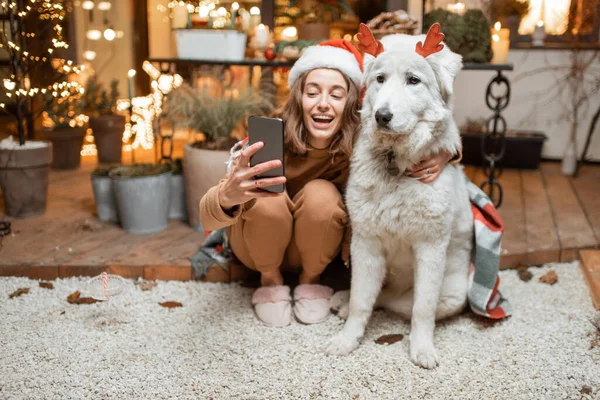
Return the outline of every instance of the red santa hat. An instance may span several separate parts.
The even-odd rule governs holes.
[[[354,84],[360,88],[363,71],[363,58],[361,54],[350,41],[339,39],[334,40],[328,40],[306,49],[290,70],[288,80],[288,87],[291,88],[299,77],[308,72],[314,69],[323,68],[338,70],[348,77]]]

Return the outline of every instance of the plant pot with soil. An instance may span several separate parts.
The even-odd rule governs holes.
[[[10,217],[23,218],[36,216],[44,214],[47,204],[48,182],[49,171],[52,160],[52,143],[41,141],[26,141],[21,145],[10,137],[0,141],[0,188],[4,198],[5,214]]]
[[[53,143],[53,158],[51,168],[64,170],[80,168],[81,160],[81,151],[86,130],[85,124],[88,118],[81,113],[81,92],[77,86],[68,86],[68,91],[66,95],[62,97],[54,97],[48,93],[48,98],[43,115],[43,128],[41,132],[42,136]]]
[[[83,143],[83,139],[86,133],[86,127],[74,127],[62,125],[58,125],[52,128],[46,128],[42,130],[42,136],[52,143],[53,157],[51,166],[53,169],[64,170],[76,169],[80,167],[81,163],[81,151]]]
[[[94,196],[98,218],[102,221],[109,222],[119,222],[118,213],[114,191],[112,185],[112,180],[109,176],[110,170],[118,166],[97,167],[90,175]]]
[[[134,164],[136,165],[119,167],[110,170],[109,175],[112,181],[119,218],[123,229],[130,233],[141,234],[158,232],[163,230],[167,227],[170,202],[170,184],[172,172],[169,164],[156,165],[148,164]]]
[[[120,95],[118,89],[119,80],[112,80],[110,86],[110,92],[107,92],[98,81],[94,78],[89,80],[82,102],[83,109],[89,117],[89,125],[92,130],[93,135],[98,154],[98,163],[113,163],[120,164],[121,160],[123,140],[122,140],[126,122],[125,117],[117,114],[117,101]]]
[[[199,202],[206,192],[223,178],[227,171],[227,162],[230,156],[230,149],[240,138],[232,138],[232,133],[238,124],[245,123],[249,115],[267,115],[273,108],[272,97],[265,93],[242,91],[233,96],[231,90],[219,95],[203,90],[197,91],[188,86],[184,85],[170,93],[166,101],[167,114],[177,126],[188,128],[201,133],[200,139],[185,145],[183,163],[185,193],[188,219],[189,224],[197,231],[203,230],[199,218]]]

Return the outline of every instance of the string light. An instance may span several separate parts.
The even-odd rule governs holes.
[[[113,29],[109,28],[105,30],[103,35],[106,40],[111,41],[115,39],[116,35],[115,31]]]
[[[93,41],[100,40],[102,36],[102,32],[100,30],[94,29],[92,30],[88,30],[86,34],[86,37],[90,40],[95,40]]]
[[[100,1],[97,6],[99,10],[103,11],[107,11],[111,9],[111,3],[107,1]]]
[[[83,53],[84,58],[89,61],[93,61],[96,57],[96,52],[91,50],[88,50]]]
[[[93,1],[89,0],[85,0],[87,1],[83,1],[81,5],[82,9],[90,11],[93,10],[95,5]]]
[[[123,139],[123,143],[129,143],[135,135],[135,138],[131,144],[124,147],[125,151],[130,151],[139,147],[146,149],[151,149],[154,144],[154,119],[162,113],[162,107],[164,96],[177,87],[183,85],[183,79],[180,75],[162,74],[149,62],[144,61],[142,68],[152,79],[151,85],[152,89],[152,93],[146,96],[140,97],[134,97],[131,101],[131,118],[130,122],[126,124]],[[128,100],[120,100],[117,104],[117,109],[123,111],[130,109],[130,105]],[[130,70],[127,76],[132,77],[135,75],[135,70]]]

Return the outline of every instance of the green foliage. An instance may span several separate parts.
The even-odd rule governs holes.
[[[93,170],[91,174],[91,175],[96,176],[109,176],[109,172],[113,169],[118,167],[121,165],[106,165],[104,166],[100,166]]]
[[[44,117],[52,121],[53,126],[57,128],[81,126],[83,125],[81,105],[81,94],[78,86],[71,86],[66,81],[59,84],[59,88],[52,92],[47,92],[43,112]],[[67,91],[69,95],[62,97]],[[53,96],[55,92],[58,96]]]
[[[463,56],[463,62],[486,63],[492,58],[490,26],[485,16],[481,10],[475,9],[468,9],[463,16],[441,9],[438,9],[426,14],[424,21],[424,31],[427,31],[432,24],[436,22],[440,23],[442,32],[446,35],[444,41],[451,50]]]
[[[171,163],[171,168],[173,175],[182,175],[183,173],[183,162],[182,158],[175,158]]]
[[[529,2],[526,0],[525,1],[519,0],[494,0],[492,4],[491,12],[495,19],[502,18],[500,17],[517,16],[524,17],[529,11]]]
[[[124,166],[120,167],[110,170],[111,176],[128,177],[136,177],[153,176],[162,174],[171,171],[171,164],[157,164],[143,163],[139,163],[129,166]]]
[[[104,89],[103,85],[94,77],[89,79],[82,101],[81,108],[89,115],[113,115],[116,111],[117,100],[119,99],[120,95],[118,88],[119,81],[115,79],[111,81],[109,90]]]
[[[224,92],[230,94],[217,97],[205,90],[197,91],[186,84],[169,93],[166,103],[167,116],[179,126],[195,130],[204,134],[206,139],[203,147],[215,149],[230,148],[231,134],[240,121],[244,120],[251,115],[266,115],[272,111],[274,103],[272,97],[260,92],[246,91],[239,92],[229,89]]]
[[[290,46],[297,47],[300,51],[305,48],[318,44],[321,41],[307,40],[294,40],[290,41],[282,40],[275,44],[274,49],[275,53],[281,53],[285,47]]]
[[[325,23],[340,21],[343,14],[355,15],[354,11],[346,1],[342,0],[313,0],[312,4],[314,7],[306,10],[302,10],[298,16],[305,17],[307,22],[327,22]],[[290,0],[289,4],[290,8],[297,7],[302,0]]]

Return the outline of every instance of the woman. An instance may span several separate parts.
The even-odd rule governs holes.
[[[362,77],[362,56],[349,41],[331,40],[307,49],[290,70],[288,85],[291,91],[288,101],[276,114],[285,121],[285,177],[254,179],[255,175],[280,166],[280,160],[272,161],[249,167],[249,158],[264,145],[260,142],[245,148],[233,168],[219,184],[209,190],[200,202],[200,217],[205,229],[212,230],[228,227],[229,243],[234,254],[246,266],[261,273],[261,287],[255,291],[252,301],[257,317],[268,326],[285,326],[291,322],[292,312],[300,322],[310,324],[325,321],[330,315],[328,300],[334,290],[319,284],[320,275],[339,252],[346,263],[349,258],[349,231],[346,227],[348,219],[343,200],[343,193],[349,171],[349,159],[354,141],[359,129],[360,82]],[[419,178],[426,183],[433,182],[451,157],[447,152],[432,156],[412,169],[412,177]],[[282,266],[300,271],[299,284],[295,289],[293,310],[290,288],[283,285]],[[260,187],[286,183],[286,192],[282,194],[261,191]]]

